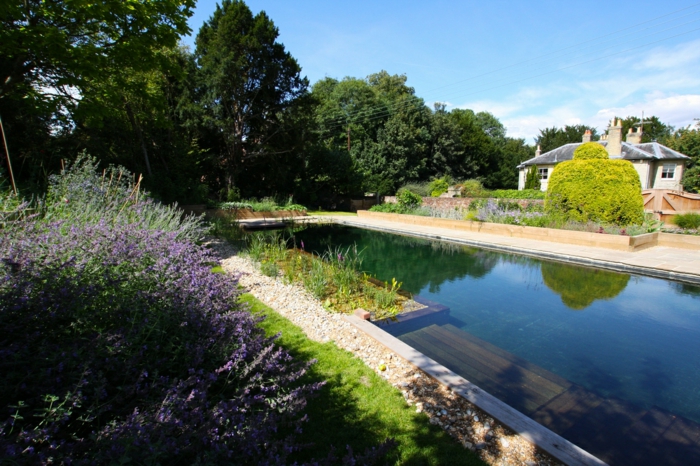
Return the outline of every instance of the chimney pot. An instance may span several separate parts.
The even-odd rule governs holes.
[[[609,156],[621,156],[622,131],[621,120],[617,119],[615,126],[611,126],[608,131],[608,142],[606,148]]]
[[[630,130],[626,138],[626,142],[630,144],[640,144],[641,142],[642,134],[641,130],[637,131],[630,129]]]
[[[590,130],[586,130],[584,133],[582,140],[583,143],[591,142],[591,132]]]

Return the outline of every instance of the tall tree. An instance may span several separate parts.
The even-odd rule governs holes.
[[[599,137],[595,128],[585,125],[567,125],[562,128],[553,127],[540,130],[540,134],[535,139],[536,144],[540,146],[543,153],[549,151],[566,144],[573,143],[578,143],[582,142],[582,138],[586,130],[590,130],[592,134],[592,140],[597,140]]]
[[[76,102],[84,80],[106,75],[106,71],[126,65],[133,69],[145,71],[153,68],[159,48],[175,46],[179,36],[188,32],[187,19],[192,13],[195,0],[104,0],[99,2],[23,0],[3,2],[0,11],[0,99],[17,93],[47,105],[58,106],[70,106]]]
[[[497,143],[484,130],[482,125],[487,122],[486,118],[479,118],[472,110],[466,109],[455,109],[450,112],[450,116],[460,129],[460,135],[464,149],[465,155],[461,170],[465,178],[471,178],[484,177],[494,170],[497,157]]]
[[[641,117],[629,116],[627,118],[621,119],[622,125],[622,131],[623,137],[628,134],[630,128],[634,128],[637,131],[642,130],[642,143],[656,141],[660,141],[672,135],[674,131],[673,126],[661,122],[659,118],[655,116],[644,117],[644,121],[642,124]]]
[[[663,139],[662,143],[673,149],[674,149],[692,158],[684,173],[682,182],[684,189],[690,192],[700,192],[700,122],[696,118],[696,123],[694,127],[689,126],[676,131],[670,136]]]
[[[301,76],[301,67],[277,40],[279,33],[272,20],[263,12],[254,15],[245,3],[239,0],[224,0],[211,17],[201,28],[196,40],[196,59],[200,68],[201,84],[205,90],[202,103],[207,112],[207,122],[221,141],[220,162],[226,176],[226,184],[230,190],[239,183],[239,179],[254,161],[258,163],[258,159],[273,155],[291,154],[293,149],[282,145],[286,121],[284,114],[300,104],[307,94],[308,80]]]
[[[0,110],[8,137],[8,143],[18,157],[18,174],[26,180],[45,178],[48,172],[59,167],[57,158],[74,155],[82,148],[72,133],[80,122],[76,120],[75,110],[87,99],[91,83],[113,80],[125,74],[124,70],[146,73],[159,69],[167,59],[160,51],[176,46],[178,37],[189,32],[187,21],[194,6],[194,0],[105,0],[98,2],[75,1],[9,0],[0,3]]]
[[[431,123],[431,141],[432,145],[428,169],[429,176],[439,178],[447,175],[453,179],[463,179],[471,175],[469,165],[465,160],[465,150],[460,131],[461,129],[457,122],[445,109],[445,104],[435,103]]]
[[[420,179],[426,167],[430,151],[430,111],[424,104],[423,100],[411,95],[396,101],[398,109],[379,130],[376,141],[368,141],[365,146],[351,152],[365,180],[365,186],[368,191],[377,192],[381,194],[393,194],[403,184],[407,182]]]

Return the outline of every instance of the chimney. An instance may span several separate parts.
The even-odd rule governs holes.
[[[585,143],[591,142],[591,132],[590,130],[586,130],[583,136],[582,142]]]
[[[538,143],[537,148],[535,153],[535,157],[537,157],[541,155],[541,148],[539,144]]]
[[[622,125],[620,120],[615,121],[614,118],[608,130],[608,141],[606,149],[610,157],[621,156],[622,129]]]
[[[642,133],[640,128],[640,131],[636,131],[632,128],[630,128],[628,133],[626,137],[626,142],[630,144],[641,144]]]

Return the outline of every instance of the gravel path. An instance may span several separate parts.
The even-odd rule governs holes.
[[[301,286],[284,284],[281,279],[270,278],[260,273],[249,259],[238,255],[230,245],[215,240],[208,244],[222,256],[221,265],[228,272],[241,274],[239,282],[248,292],[302,329],[310,339],[321,342],[333,341],[338,347],[346,350],[362,360],[403,394],[408,405],[415,407],[416,411],[425,413],[433,424],[439,425],[460,442],[464,447],[476,452],[488,464],[501,466],[510,465],[555,465],[559,463],[524,439],[506,428],[462,398],[383,346],[342,319],[340,314],[330,312]]]

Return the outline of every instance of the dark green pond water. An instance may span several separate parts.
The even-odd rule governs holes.
[[[357,245],[363,251],[363,270],[382,280],[398,279],[405,290],[449,307],[450,323],[471,334],[604,397],[615,397],[645,408],[656,406],[700,423],[700,287],[663,280],[569,265],[514,255],[348,227],[326,226],[312,228],[296,233],[297,245],[303,239],[306,250],[325,251],[328,247]],[[420,325],[431,325],[430,319],[421,319]],[[401,338],[403,330],[395,333]]]

